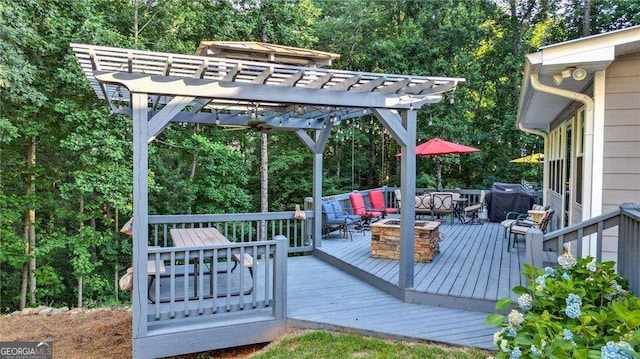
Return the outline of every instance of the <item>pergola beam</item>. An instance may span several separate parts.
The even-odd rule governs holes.
[[[367,92],[365,96],[363,92],[340,91],[334,90],[335,86],[329,89],[314,89],[310,88],[277,86],[265,84],[261,85],[239,82],[229,82],[207,79],[187,78],[145,74],[141,73],[121,73],[94,71],[95,78],[102,83],[114,84],[127,87],[130,92],[140,92],[152,94],[163,94],[170,93],[175,96],[209,97],[218,99],[278,103],[306,104],[320,106],[372,108],[403,109],[417,109],[424,103],[421,101],[430,101],[429,97],[406,94],[388,94],[377,92]],[[439,101],[441,97],[437,96],[432,99]]]

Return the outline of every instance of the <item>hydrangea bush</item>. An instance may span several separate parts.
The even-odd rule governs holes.
[[[571,254],[564,254],[558,258],[558,266],[539,269],[525,265],[523,272],[530,284],[526,287],[519,286],[512,290],[518,297],[516,306],[509,311],[507,316],[497,313],[489,315],[486,323],[500,328],[494,335],[494,342],[499,351],[496,357],[513,359],[522,358],[640,358],[640,299],[632,295],[626,288],[626,280],[615,273],[614,262],[596,262],[590,257],[576,260]],[[511,298],[505,298],[496,303],[496,310],[500,312],[508,311],[513,305]]]

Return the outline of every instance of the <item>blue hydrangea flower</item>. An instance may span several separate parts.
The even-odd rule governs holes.
[[[510,359],[517,359],[521,357],[522,355],[522,353],[519,347],[514,347],[512,351],[511,352]]]
[[[586,269],[592,272],[596,272],[597,268],[596,265],[595,260],[592,260],[592,261],[586,264]]]
[[[532,307],[532,296],[526,293],[521,295],[518,299],[518,304],[523,311],[529,311]]]
[[[569,253],[566,253],[558,257],[558,264],[564,269],[570,269],[574,267],[576,265],[577,261],[575,257]]]
[[[502,328],[502,329],[495,332],[493,336],[493,344],[497,346],[498,344],[502,339],[504,331],[505,328]]]
[[[522,323],[523,323],[524,319],[524,318],[523,314],[518,311],[513,309],[507,316],[508,322],[509,323],[511,327],[519,328]]]
[[[507,337],[515,338],[516,334],[517,336],[517,331],[512,327],[507,327],[506,334]]]
[[[572,341],[574,337],[574,335],[570,330],[565,328],[564,330],[563,328],[563,337],[565,340]]]
[[[576,305],[581,306],[582,302],[581,297],[577,295],[572,293],[570,294],[569,294],[566,300],[566,305],[568,306],[574,304],[578,304]]]
[[[621,341],[616,343],[609,340],[605,346],[601,348],[601,359],[633,359],[632,355],[622,350],[624,349],[628,350],[633,351],[633,349],[628,343]]]
[[[580,317],[581,315],[581,311],[580,306],[576,303],[567,306],[565,310],[566,313],[569,318],[576,319]]]
[[[506,339],[502,339],[500,342],[500,348],[502,352],[507,352],[509,351],[508,346],[508,341]]]
[[[534,345],[531,345],[530,349],[533,355],[537,357],[541,356],[542,354],[539,348]]]
[[[570,280],[570,275],[566,272],[562,274],[562,278],[567,281]]]
[[[548,266],[544,268],[545,275],[549,276],[553,276],[555,273],[555,272],[554,268]]]
[[[546,276],[542,275],[543,276],[540,276],[535,279],[535,283],[543,289],[545,289],[546,285]]]

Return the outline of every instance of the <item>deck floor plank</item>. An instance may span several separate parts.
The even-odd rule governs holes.
[[[499,223],[485,223],[481,225],[465,225],[457,223],[452,225],[446,221],[439,226],[444,240],[440,244],[440,252],[431,263],[414,263],[414,291],[420,293],[449,296],[456,298],[468,298],[481,300],[494,301],[506,296],[514,297],[510,289],[521,284],[520,266],[524,257],[523,246],[507,252],[507,243],[503,238],[504,232]],[[319,250],[395,286],[398,282],[399,262],[394,260],[371,258],[371,231],[366,231],[362,237],[352,242],[332,240],[323,241],[323,245]]]
[[[470,345],[481,348],[495,349],[492,342],[493,331],[488,329],[484,324],[486,313],[424,305],[405,303],[312,256],[288,258],[288,316],[296,326],[296,320],[303,322],[314,322],[320,325],[348,328],[365,333],[380,333],[386,336],[413,338],[417,340],[429,340],[456,345]]]

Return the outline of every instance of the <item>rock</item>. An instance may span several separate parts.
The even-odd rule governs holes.
[[[67,307],[63,307],[61,308],[56,308],[52,310],[51,315],[59,315],[64,314],[70,311],[69,310]]]
[[[35,308],[35,312],[38,313],[43,310],[48,309],[50,308],[47,306],[41,305]]]
[[[82,313],[84,311],[80,308],[75,308],[71,309],[69,313],[73,316],[75,316]]]
[[[18,310],[13,312],[12,311],[11,315],[23,315],[23,312]]]
[[[38,313],[38,315],[43,316],[50,316],[52,314],[53,310],[53,308],[47,308],[40,310]]]
[[[36,315],[37,313],[36,308],[24,308],[22,312],[23,315]]]

